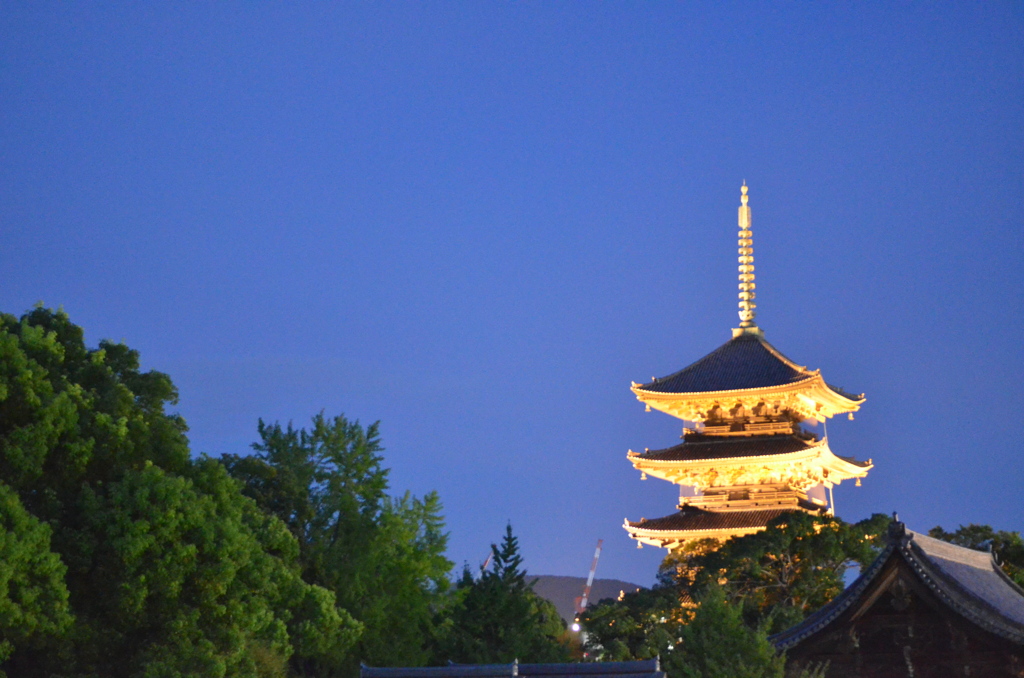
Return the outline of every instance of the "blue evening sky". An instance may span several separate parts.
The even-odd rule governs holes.
[[[742,180],[751,185],[760,321],[769,341],[792,358],[868,399],[857,419],[830,422],[833,450],[877,463],[861,489],[845,483],[835,491],[839,515],[850,521],[895,509],[914,530],[978,522],[1016,531],[1024,528],[1022,209],[1024,189],[1024,3],[981,3],[364,2],[360,3],[0,3],[0,310],[19,315],[38,301],[65,308],[93,345],[102,338],[122,339],[177,383],[195,453],[246,452],[261,418],[304,425],[318,410],[381,423],[394,491],[439,492],[445,506],[452,561],[479,563],[511,519],[531,572],[585,576],[597,538],[606,540],[598,575],[651,584],[662,552],[636,548],[621,528],[623,518],[658,517],[674,511],[676,488],[658,479],[641,482],[625,451],[675,444],[682,423],[658,412],[645,414],[628,384],[672,373],[725,342],[736,323],[736,212]]]

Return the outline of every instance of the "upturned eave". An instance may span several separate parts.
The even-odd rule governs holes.
[[[773,482],[784,482],[789,475],[798,480],[796,484],[809,487],[821,483],[828,485],[838,485],[844,480],[865,478],[873,467],[872,461],[862,462],[841,457],[831,452],[826,437],[802,450],[782,454],[688,460],[657,460],[644,458],[643,453],[627,452],[627,458],[637,470],[650,476],[677,484],[702,488],[733,485],[729,482],[720,480],[733,475],[742,475],[742,471],[774,478]]]
[[[684,420],[693,421],[702,421],[707,411],[718,405],[730,407],[738,403],[751,407],[762,401],[774,401],[808,419],[830,418],[838,414],[857,412],[866,400],[862,394],[856,401],[839,393],[825,382],[818,370],[805,379],[786,384],[732,390],[678,393],[669,393],[646,390],[639,384],[635,383],[630,387],[637,399],[650,407]]]

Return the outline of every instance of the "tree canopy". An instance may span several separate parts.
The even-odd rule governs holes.
[[[777,654],[762,628],[751,629],[744,623],[740,607],[728,603],[724,591],[718,587],[712,587],[704,592],[689,622],[681,629],[678,646],[671,648],[664,668],[675,678],[782,678],[785,671],[785,658]]]
[[[282,520],[299,544],[299,564],[306,580],[335,592],[340,605],[362,624],[362,633],[352,653],[345,660],[298,661],[299,671],[320,675],[357,673],[359,660],[376,665],[421,665],[429,659],[436,613],[443,604],[452,563],[443,556],[447,542],[438,495],[431,493],[420,500],[408,494],[395,498],[388,495],[388,471],[384,466],[377,422],[365,428],[341,415],[329,419],[321,413],[315,416],[309,430],[259,422],[259,440],[250,456],[225,455],[221,460],[232,475],[243,482],[243,491],[264,511]]]
[[[624,594],[617,600],[605,599],[588,608],[579,618],[586,635],[584,650],[587,657],[604,661],[621,661],[635,659],[650,659],[667,655],[677,643],[683,627],[689,619],[691,612],[680,599],[680,592],[670,577],[663,576],[657,585],[649,589],[644,588]]]
[[[752,627],[766,623],[770,632],[780,631],[800,621],[808,614],[821,607],[843,590],[845,573],[851,565],[865,566],[874,560],[890,520],[888,516],[878,514],[852,525],[834,517],[792,512],[774,519],[764,531],[728,540],[718,548],[685,553],[680,557],[666,561],[666,566],[676,570],[676,582],[682,590],[698,594],[720,583],[728,600],[741,604],[745,618]]]
[[[624,595],[621,600],[606,600],[582,614],[581,623],[587,634],[587,654],[607,661],[663,657],[672,676],[781,675],[778,661],[770,650],[764,634],[790,627],[840,593],[848,567],[871,563],[878,551],[880,538],[889,524],[889,518],[879,514],[853,525],[833,517],[794,512],[773,520],[764,531],[724,541],[697,540],[664,560],[656,587]]]
[[[84,332],[62,312],[38,307],[20,318],[0,316],[0,505],[0,668],[16,676],[281,676],[313,666],[351,672],[360,652],[372,653],[371,639],[390,633],[399,638],[404,629],[386,629],[386,622],[414,608],[428,622],[435,611],[428,601],[441,590],[449,563],[443,558],[444,538],[438,498],[389,497],[374,427],[366,431],[342,419],[317,419],[307,446],[342,453],[321,456],[302,494],[281,483],[244,483],[231,475],[232,465],[190,454],[184,419],[166,409],[176,403],[178,393],[167,374],[141,370],[139,353],[121,344],[103,340],[95,350],[84,345]],[[298,433],[260,424],[262,453],[285,448]],[[273,470],[305,471],[300,465],[277,464]],[[420,638],[414,662],[428,659]],[[272,503],[281,500],[306,501],[290,507]]]
[[[518,542],[509,524],[500,546],[492,544],[491,565],[475,579],[467,566],[457,586],[457,599],[450,614],[451,623],[446,636],[441,639],[438,650],[438,659],[467,663],[504,663],[517,659],[522,662],[547,662],[566,661],[571,657],[565,626],[553,604],[534,593],[519,552]]]

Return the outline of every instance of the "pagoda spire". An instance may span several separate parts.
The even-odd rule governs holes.
[[[805,421],[821,422],[836,415],[858,411],[866,397],[829,385],[820,372],[792,362],[765,340],[762,329],[755,322],[755,275],[751,209],[745,180],[738,212],[739,327],[732,328],[732,338],[707,355],[676,372],[643,384],[633,383],[631,390],[648,411],[658,410],[689,423],[683,430],[682,442],[661,450],[644,449],[644,453],[629,452],[626,457],[643,479],[657,478],[691,490],[681,491],[677,513],[651,520],[626,521],[624,528],[635,541],[680,552],[693,540],[714,539],[719,541],[764,530],[777,517],[798,511],[816,516],[835,515],[831,488],[845,480],[861,481],[874,466],[871,460],[864,462],[835,454],[830,448],[826,434],[820,437],[800,426]]]
[[[751,210],[748,204],[748,188],[744,180],[741,190],[741,203],[738,214],[739,231],[738,235],[739,271],[739,311],[740,327],[742,331],[749,331],[756,330],[757,326],[755,321],[756,305],[754,262],[753,237],[751,229]]]

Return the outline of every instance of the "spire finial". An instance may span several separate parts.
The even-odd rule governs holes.
[[[739,308],[740,328],[756,328],[755,317],[755,283],[753,247],[753,235],[751,229],[751,210],[748,204],[748,188],[744,180],[741,190],[741,203],[738,220],[739,228],[739,259]]]

